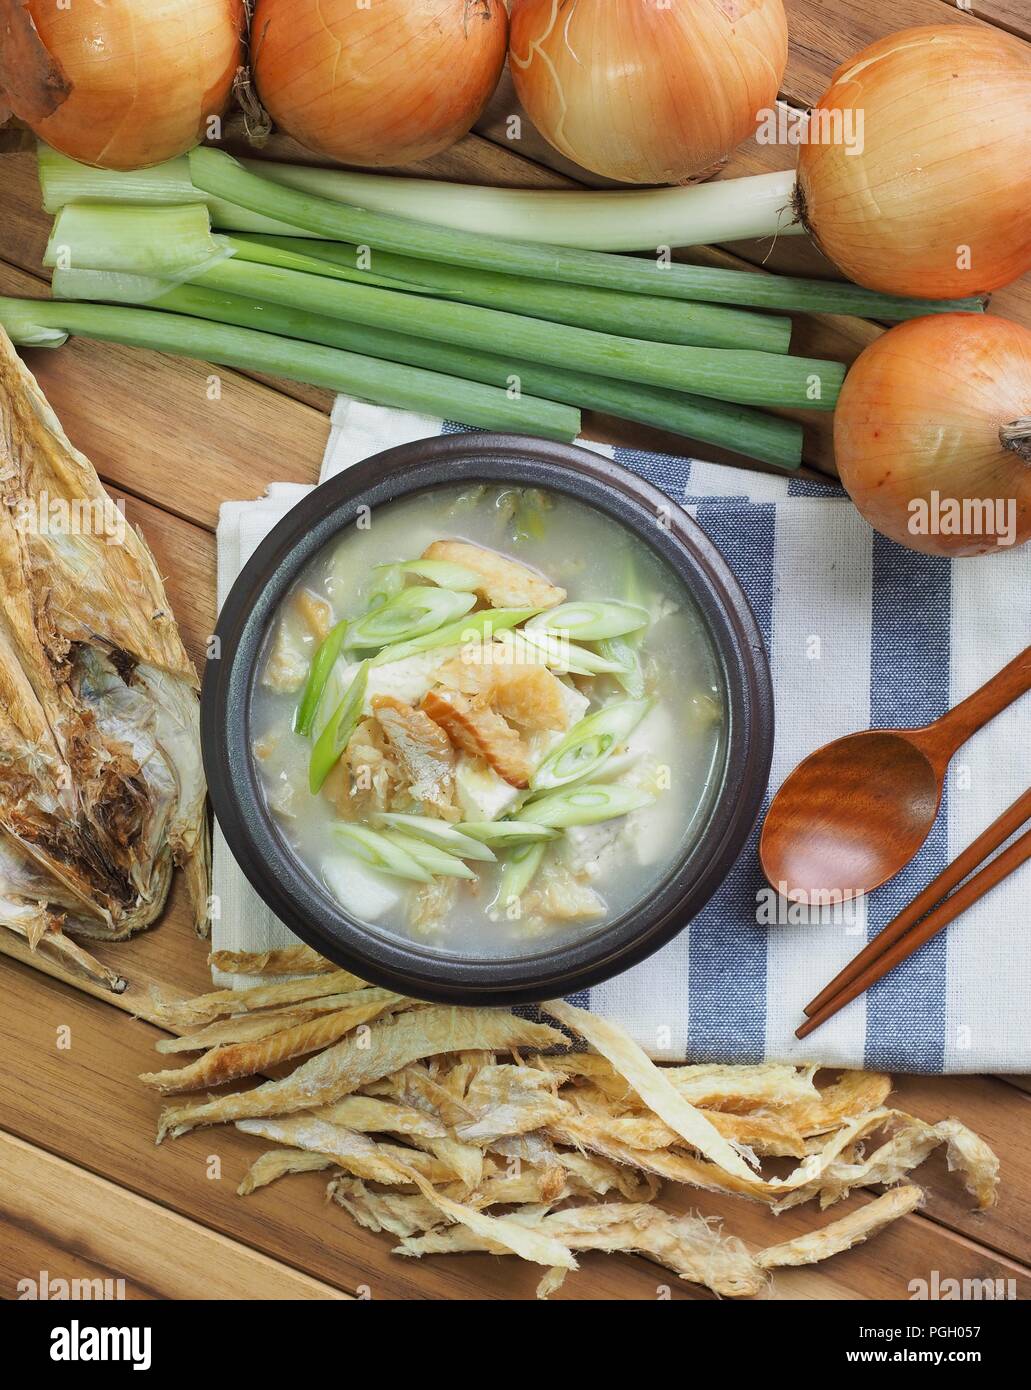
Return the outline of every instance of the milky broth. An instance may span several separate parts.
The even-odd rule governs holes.
[[[482,957],[533,954],[596,931],[651,895],[701,832],[721,775],[725,754],[725,699],[710,636],[691,596],[661,558],[614,521],[580,501],[561,495],[493,486],[443,487],[384,505],[325,547],[303,572],[274,621],[259,660],[250,706],[250,741],[269,809],[283,839],[324,890],[371,930],[416,940],[424,948]],[[500,865],[470,862],[476,881],[451,879],[432,893],[361,863],[333,832],[339,814],[325,794],[310,794],[307,770],[313,742],[292,728],[300,693],[296,686],[319,642],[295,616],[291,602],[302,589],[330,604],[333,622],[365,613],[376,566],[419,557],[433,541],[469,541],[527,565],[567,591],[568,600],[608,600],[644,606],[653,620],[637,646],[653,707],[593,782],[609,780],[648,790],[656,802],[617,820],[566,831],[550,844],[541,869],[520,900],[493,908]],[[494,820],[498,797],[515,796],[494,774],[464,753],[459,756],[458,800],[464,821]],[[559,677],[590,714],[607,702],[628,697],[611,675],[593,678]],[[320,710],[316,734],[348,686],[350,655],[339,658]],[[290,653],[289,689],[273,689],[265,682],[273,654],[287,647]],[[417,707],[421,690],[418,663],[404,667],[406,685],[390,692]],[[546,909],[555,902],[568,912],[574,902],[579,916],[559,918]],[[425,670],[456,653],[425,652]],[[553,742],[564,734],[535,736]]]

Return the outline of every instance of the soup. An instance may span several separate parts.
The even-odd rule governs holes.
[[[294,854],[348,914],[373,930],[415,939],[424,947],[467,956],[526,955],[602,928],[653,892],[701,831],[723,767],[725,723],[723,694],[711,640],[691,596],[661,558],[606,515],[563,494],[481,485],[435,489],[363,514],[308,565],[283,602],[265,640],[250,706],[250,744],[269,812]]]

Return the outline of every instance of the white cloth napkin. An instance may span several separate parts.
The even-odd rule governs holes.
[[[1029,784],[1031,703],[1028,695],[968,742],[951,767],[942,813],[924,850],[902,875],[863,902],[811,922],[781,921],[759,870],[754,835],[720,891],[687,930],[651,959],[578,999],[623,1025],[658,1060],[753,1062],[764,1058],[920,1072],[1031,1071],[1031,940],[1026,922],[1031,866],[1024,868],[803,1044],[793,1038],[803,1004]],[[925,724],[978,687],[1031,640],[1031,546],[955,563],[909,552],[873,534],[838,487],[587,443],[649,479],[692,512],[722,551],[748,594],[766,639],[774,677],[778,725],[770,790],[811,750],[854,729]],[[376,452],[455,428],[440,421],[339,398],[334,409],[321,480]],[[216,831],[214,859],[215,949],[262,950],[294,940],[252,891]],[[223,504],[218,531],[218,603],[259,541],[307,489],[284,483],[259,502]],[[243,985],[247,979],[225,976],[220,983]]]

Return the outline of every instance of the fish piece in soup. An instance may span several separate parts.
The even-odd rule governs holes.
[[[297,593],[294,603],[297,613],[308,634],[320,643],[325,640],[334,624],[333,610],[327,599],[314,593],[309,588],[301,588]]]
[[[262,676],[262,684],[276,693],[294,693],[300,690],[308,675],[309,657],[294,623],[285,615],[279,619]]]
[[[565,600],[567,593],[527,567],[496,552],[467,542],[438,540],[432,543],[423,553],[422,559],[438,560],[460,565],[480,576],[482,580],[476,591],[492,608],[552,608]]]
[[[519,735],[503,717],[488,707],[478,707],[459,691],[433,690],[423,699],[422,709],[448,733],[458,747],[471,754],[481,756],[509,785],[522,789],[528,787],[533,765],[528,751]]]
[[[475,702],[489,705],[507,721],[529,731],[563,731],[570,725],[570,715],[566,689],[560,680],[543,665],[514,663],[507,646],[497,642],[466,647],[460,656],[443,665],[438,672],[439,682],[448,688],[475,697]]]
[[[341,757],[323,784],[322,795],[327,798],[342,818],[348,820],[366,820],[372,813],[393,809],[405,784],[402,769],[393,749],[378,721],[372,717],[359,724]]]
[[[374,716],[393,750],[407,783],[407,790],[413,800],[443,812],[451,810],[454,789],[455,752],[447,732],[423,709],[418,710],[395,697],[379,695],[372,700]]]

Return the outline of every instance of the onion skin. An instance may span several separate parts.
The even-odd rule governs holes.
[[[918,297],[947,298],[989,292],[1009,283],[1031,268],[1031,46],[988,26],[946,25],[909,29],[879,40],[837,71],[817,110],[864,111],[864,153],[849,155],[842,143],[801,146],[798,183],[799,212],[820,246],[849,278],[873,290]],[[969,269],[959,257],[962,247],[969,247]]]
[[[1031,539],[1031,330],[991,315],[943,314],[912,320],[896,326],[864,350],[847,375],[835,413],[834,444],[840,479],[860,511],[875,529],[915,551],[956,557],[981,554],[1004,548],[993,535],[923,535],[911,529],[910,502],[919,498],[933,508],[935,491],[940,499],[1014,500],[1015,545]],[[1000,432],[1022,420],[1024,437],[1005,446]]]
[[[242,0],[74,0],[67,8],[49,0],[0,0],[0,93],[13,112],[53,148],[81,162],[103,168],[129,170],[155,164],[186,152],[206,137],[208,120],[225,112],[236,72],[243,60],[241,36],[244,24]]]
[[[369,9],[358,8],[354,0],[258,0],[252,24],[252,69],[260,100],[279,127],[308,149],[348,164],[369,167],[402,166],[440,153],[467,134],[493,94],[505,62],[509,21],[502,0],[376,0]]]
[[[644,0],[516,0],[512,6],[510,64],[518,96],[537,128],[556,149],[583,167],[617,181],[648,184],[677,184],[712,170],[757,129],[760,111],[774,105],[787,62],[787,23],[782,0],[676,0],[668,7]]]

